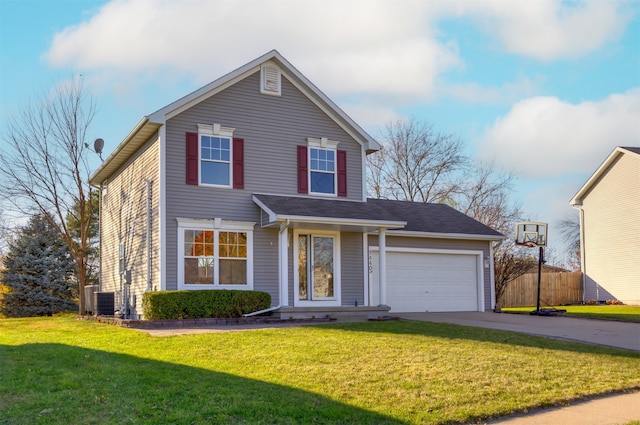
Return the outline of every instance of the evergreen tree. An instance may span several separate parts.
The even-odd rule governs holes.
[[[20,229],[14,241],[10,243],[4,261],[4,267],[0,272],[0,281],[9,291],[3,295],[3,301],[0,307],[3,314],[8,317],[35,316],[50,315],[57,312],[77,309],[73,297],[72,290],[74,286],[73,275],[75,269],[74,260],[61,236],[49,223],[44,217],[38,215],[31,218],[26,226]]]

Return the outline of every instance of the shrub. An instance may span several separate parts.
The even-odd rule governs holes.
[[[182,290],[178,291],[168,291],[148,292],[143,294],[143,308],[145,320],[212,318],[232,318],[239,317],[244,314],[268,308],[271,303],[271,297],[268,293],[256,291],[232,290]]]

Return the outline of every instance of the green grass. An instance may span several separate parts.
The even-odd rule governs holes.
[[[574,306],[557,306],[555,308],[567,310],[566,316],[586,317],[588,318],[627,321],[634,322],[640,322],[640,306],[626,305],[576,305]],[[523,307],[503,308],[502,311],[507,312],[527,313],[535,309],[535,307]]]
[[[587,396],[640,388],[640,353],[487,329],[423,322],[364,322],[166,337],[153,337],[138,331],[74,319],[70,315],[51,318],[19,319],[0,319],[0,424],[330,424],[446,424],[474,422],[551,405],[563,404]]]

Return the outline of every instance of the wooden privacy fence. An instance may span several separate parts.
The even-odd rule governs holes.
[[[541,282],[541,306],[556,305],[583,301],[582,272],[566,272],[542,273]],[[497,304],[501,307],[535,306],[537,302],[538,273],[528,273],[519,277],[508,283],[502,298]]]

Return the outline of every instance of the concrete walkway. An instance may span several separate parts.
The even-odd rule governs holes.
[[[407,320],[412,320],[438,322],[505,330],[567,340],[626,349],[640,352],[640,324],[636,323],[557,316],[533,316],[526,314],[515,314],[484,312],[456,312],[454,313],[400,313],[396,315]]]
[[[565,407],[541,410],[526,415],[506,417],[485,424],[490,425],[564,425],[623,425],[635,420],[640,420],[640,392],[626,394],[612,395],[580,402]]]

